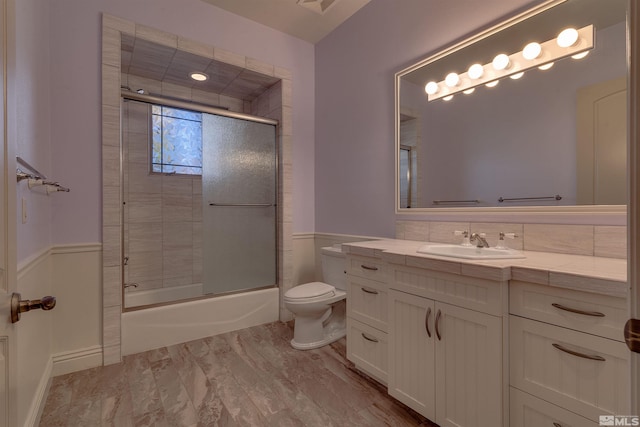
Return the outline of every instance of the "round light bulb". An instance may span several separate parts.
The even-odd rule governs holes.
[[[208,77],[206,74],[198,72],[192,72],[191,74],[190,72],[190,76],[193,80],[200,81],[205,81],[209,78]]]
[[[453,99],[453,95],[449,95],[442,98],[445,101],[451,101],[449,100]]]
[[[510,76],[509,77],[514,80],[520,79],[524,74],[524,72],[521,72],[514,74]]]
[[[508,68],[510,64],[510,60],[508,56],[505,54],[500,54],[496,56],[492,62],[492,65],[495,70],[500,71]]]
[[[582,59],[586,57],[589,53],[589,51],[585,51],[574,55],[572,55],[572,58],[578,60],[578,59]]]
[[[445,84],[449,87],[454,87],[458,85],[460,80],[458,74],[452,72],[447,75],[445,79]]]
[[[475,88],[471,88],[466,90],[465,91],[464,89],[463,94],[467,95],[472,94],[475,90]]]
[[[485,85],[487,87],[492,88],[498,85],[499,81],[497,80],[493,80],[495,81],[490,82]]]
[[[425,86],[425,92],[430,95],[436,94],[438,91],[438,85],[436,82],[432,81],[430,82],[428,82]]]
[[[524,48],[522,53],[524,58],[528,60],[532,60],[535,59],[540,56],[542,49],[541,45],[540,44],[536,42],[532,42],[532,43],[527,44]]]
[[[578,40],[578,31],[573,28],[568,28],[562,31],[561,31],[557,38],[556,42],[559,47],[566,48],[575,45]]]
[[[548,63],[538,67],[541,70],[547,70],[554,66],[554,62],[549,62],[551,63]]]
[[[484,69],[482,65],[477,63],[469,67],[468,72],[468,76],[472,79],[479,79],[484,73]]]

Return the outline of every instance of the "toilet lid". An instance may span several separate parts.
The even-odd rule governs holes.
[[[298,299],[319,297],[327,295],[331,295],[335,294],[335,287],[331,285],[321,282],[312,282],[305,284],[296,286],[285,293],[285,297],[291,299]]]

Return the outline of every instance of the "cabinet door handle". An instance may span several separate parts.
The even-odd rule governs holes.
[[[373,267],[362,264],[361,267],[362,268],[367,270],[376,271],[378,270],[378,267]]]
[[[378,339],[371,337],[365,333],[361,333],[362,337],[367,340],[371,342],[377,343],[379,342]]]
[[[586,311],[569,307],[556,303],[552,303],[551,305],[556,308],[566,311],[570,312],[587,316],[600,317],[605,317],[605,314],[604,314],[600,312],[590,311]]]
[[[562,425],[556,422],[553,422],[553,426],[556,427],[562,427]]]
[[[361,290],[366,293],[373,294],[378,294],[378,291],[376,290],[371,289],[364,287],[362,287]]]
[[[428,307],[427,310],[425,318],[425,326],[428,337],[431,338],[432,335],[431,334],[429,327],[429,320],[431,313],[431,307]]]
[[[598,361],[606,361],[606,359],[600,356],[596,355],[590,355],[574,351],[566,348],[559,344],[553,342],[552,346],[559,350],[577,357]]]
[[[442,311],[438,310],[435,321],[435,330],[438,340],[441,340],[441,337],[439,329],[439,321],[441,316],[441,312]]]

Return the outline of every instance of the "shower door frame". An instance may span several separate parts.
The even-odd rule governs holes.
[[[198,103],[182,101],[166,97],[136,93],[122,88],[121,93],[122,99],[137,101],[151,105],[159,105],[197,112],[215,115],[275,126],[275,188],[276,198],[278,198],[280,153],[278,141],[279,122],[273,119],[242,113],[235,112]],[[122,302],[123,312],[134,311],[154,307],[174,304],[193,300],[213,298],[225,295],[230,295],[277,287],[280,282],[278,267],[280,256],[278,249],[278,239],[280,224],[280,218],[277,200],[276,201],[274,237],[276,242],[275,253],[275,284],[267,286],[213,294],[204,294],[198,297],[177,300],[132,307],[125,307],[124,290],[122,294]],[[125,238],[124,227],[125,223],[124,210],[121,210],[122,231],[121,238],[122,258],[126,256],[125,250]],[[122,284],[124,285],[125,277],[124,264],[122,264],[121,273]],[[124,184],[124,169],[121,164],[120,171],[120,179]],[[124,155],[120,154],[123,162]],[[206,205],[203,203],[203,211]]]

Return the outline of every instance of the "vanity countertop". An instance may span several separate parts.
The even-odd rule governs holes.
[[[379,258],[391,263],[480,278],[499,281],[515,280],[627,298],[629,287],[627,281],[627,264],[626,259],[607,258],[542,252],[524,251],[525,259],[477,260],[462,259],[418,253],[417,249],[429,242],[389,239],[382,239],[342,244],[344,253]]]

